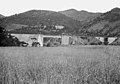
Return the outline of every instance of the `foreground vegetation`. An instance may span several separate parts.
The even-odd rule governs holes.
[[[120,52],[119,54],[120,49],[119,47],[111,46],[75,46],[71,47],[51,47],[45,48],[47,47],[41,48],[30,48],[18,47],[20,48],[14,47],[7,47],[9,48],[1,47],[0,50],[0,84],[120,84]]]
[[[21,47],[19,46],[26,47],[28,44],[23,41],[22,42],[20,41],[19,40],[17,37],[13,36],[12,35],[7,32],[9,31],[6,31],[6,29],[0,26],[0,47],[6,47],[13,46],[11,47],[16,46],[17,46]]]

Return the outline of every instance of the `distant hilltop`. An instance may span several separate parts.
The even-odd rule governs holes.
[[[120,8],[116,8],[118,7],[111,9],[111,10],[104,13],[94,13],[86,11],[85,10],[79,11],[75,9],[71,9],[63,11],[55,12],[56,11],[40,10],[32,10],[10,16],[6,17],[3,16],[0,20],[0,25],[4,27],[9,31],[20,33],[39,33],[43,32],[47,34],[47,33],[52,34],[56,34],[67,33],[71,34],[80,35],[98,36],[120,36]],[[55,26],[62,26],[65,28],[61,29],[55,29]],[[41,25],[43,26],[38,26]],[[45,28],[42,27],[44,26]],[[1,14],[0,16],[1,18]]]
[[[1,14],[0,13],[0,18],[4,18],[6,16],[4,16]]]

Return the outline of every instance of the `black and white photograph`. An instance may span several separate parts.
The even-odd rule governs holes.
[[[0,84],[120,84],[120,0],[1,0],[0,3]]]

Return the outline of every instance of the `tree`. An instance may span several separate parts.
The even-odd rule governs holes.
[[[20,40],[19,42],[18,38],[15,37],[10,35],[10,33],[9,35],[5,28],[1,27],[0,28],[0,46],[4,46],[2,47],[9,46],[20,46]]]
[[[7,33],[5,29],[6,28],[0,27],[0,46],[3,46],[3,41],[6,37],[7,39]]]

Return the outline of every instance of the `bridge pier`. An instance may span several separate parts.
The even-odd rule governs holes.
[[[45,38],[41,35],[39,35],[38,38],[38,42],[39,42],[41,47],[43,47],[43,38]]]

